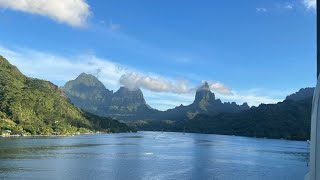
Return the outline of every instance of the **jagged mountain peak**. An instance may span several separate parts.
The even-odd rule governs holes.
[[[205,81],[202,85],[202,86],[199,87],[197,91],[210,91],[210,88],[208,82]]]
[[[88,86],[97,86],[102,87],[106,88],[105,87],[102,82],[99,81],[98,78],[91,74],[83,73],[82,73],[74,80],[69,81],[69,82],[73,82],[79,84],[79,83],[84,84]]]
[[[210,91],[210,88],[208,83],[206,82],[204,82],[202,86],[198,88],[198,90],[196,92],[194,103],[207,102],[216,100],[215,99],[215,94]]]

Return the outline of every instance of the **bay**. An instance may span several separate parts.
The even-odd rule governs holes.
[[[70,137],[12,137],[0,138],[0,179],[126,179],[130,180],[175,179],[192,179],[199,180],[203,179],[224,180],[257,180],[262,179],[273,180],[282,179],[295,180],[302,179],[308,170],[308,164],[309,148],[307,142],[241,137],[233,136],[181,133],[159,132],[138,132],[138,133],[104,134],[81,135]]]

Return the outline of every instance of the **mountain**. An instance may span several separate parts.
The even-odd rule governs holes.
[[[66,95],[66,96],[70,98],[71,102],[78,107],[84,110],[94,114],[106,117],[110,117],[121,120],[127,120],[143,118],[157,111],[147,105],[142,92],[140,89],[130,89],[125,87],[121,87],[118,91],[114,92],[107,89],[95,76],[88,74],[82,73],[74,80],[69,81],[61,88]]]
[[[11,130],[15,135],[19,132],[24,132],[24,134],[37,135],[68,135],[77,133],[81,133],[99,130],[100,131],[116,132],[121,131],[127,131],[131,130],[124,124],[107,118],[102,118],[85,112],[74,106],[57,86],[48,81],[41,80],[24,76],[16,67],[12,65],[4,58],[0,55],[0,133],[4,130]],[[105,126],[106,123],[111,126]]]
[[[209,86],[207,82],[205,82],[196,92],[195,98],[192,104],[185,106],[181,105],[172,109],[167,110],[167,111],[156,113],[153,118],[153,119],[162,120],[180,120],[193,119],[196,115],[201,114],[208,114],[213,115],[225,112],[238,112],[249,109],[250,108],[247,103],[241,104],[243,105],[238,105],[235,103],[224,103],[219,99],[215,99],[215,94],[211,92]]]
[[[139,121],[129,124],[132,126],[141,130],[164,131],[171,131],[199,133],[207,133],[218,134],[233,135],[257,137],[278,138],[297,140],[307,140],[310,136],[311,111],[312,105],[312,96],[310,96],[310,88],[302,89],[298,92],[288,96],[289,98],[276,104],[262,104],[257,107],[253,107],[249,109],[238,112],[229,112],[217,114],[198,114],[193,119],[182,121]],[[292,100],[292,97],[300,97],[299,98],[293,98],[296,100]],[[301,94],[305,95],[303,99]],[[307,91],[309,93],[303,93]]]
[[[61,88],[65,94],[71,101],[74,104],[78,107],[87,111],[94,114],[102,116],[105,115],[105,112],[107,104],[108,104],[112,97],[113,92],[106,89],[104,85],[94,76],[89,74],[83,73],[82,73],[74,80],[69,81],[62,87]]]
[[[210,90],[208,83],[204,83],[196,92],[195,99],[191,105],[185,106],[181,106],[165,111],[159,111],[148,106],[140,89],[129,89],[125,87],[122,87],[114,93],[110,91],[94,76],[82,73],[79,77],[74,80],[67,82],[62,89],[64,92],[76,106],[89,112],[106,117],[111,117],[116,119],[129,121],[136,120],[176,120],[193,119],[198,113],[207,114],[216,114],[224,112],[238,112],[249,108],[247,102],[240,106],[235,103],[222,103],[221,100],[215,98],[215,95]]]
[[[134,90],[124,87],[119,87],[121,88],[112,95],[110,104],[107,107],[105,111],[105,116],[113,117],[119,119],[124,120],[128,120],[144,118],[148,116],[149,114],[153,114],[153,113],[158,111],[151,108],[151,107],[147,105],[142,92],[140,89],[132,89]]]
[[[207,82],[205,82],[196,92],[195,100],[194,101],[190,106],[192,106],[198,113],[196,114],[202,113],[213,114],[217,114],[223,112],[238,112],[249,109],[250,108],[247,103],[243,103],[242,105],[238,105],[234,102],[230,103],[222,103],[220,99],[215,99],[215,94],[211,92],[209,86]]]
[[[287,100],[299,101],[307,98],[313,97],[313,94],[315,90],[315,88],[303,88],[301,89],[297,92],[286,97],[286,101]]]

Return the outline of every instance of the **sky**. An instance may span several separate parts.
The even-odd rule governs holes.
[[[295,92],[304,87],[315,87],[316,80],[316,0],[243,0],[239,1],[223,0],[183,0],[164,0],[160,1],[140,0],[62,0],[0,0],[0,54],[6,58],[28,76],[48,80],[60,86],[73,79],[83,72],[95,75],[108,89],[116,91],[121,86],[132,88],[141,88],[147,102],[151,107],[163,110],[192,103],[196,89],[205,81],[209,82],[210,88],[222,101],[241,104],[245,102],[252,106],[283,101],[287,95]]]

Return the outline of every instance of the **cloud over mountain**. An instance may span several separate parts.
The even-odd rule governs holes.
[[[210,90],[215,91],[213,92],[217,92],[221,94],[228,95],[233,95],[232,91],[227,87],[223,84],[219,82],[214,82],[209,84]]]
[[[179,81],[173,82],[163,78],[155,77],[137,73],[126,73],[121,76],[119,82],[123,85],[129,88],[133,89],[138,88],[142,88],[157,92],[166,92],[182,94],[183,93],[188,93],[192,90],[191,89],[190,90],[186,81]]]

